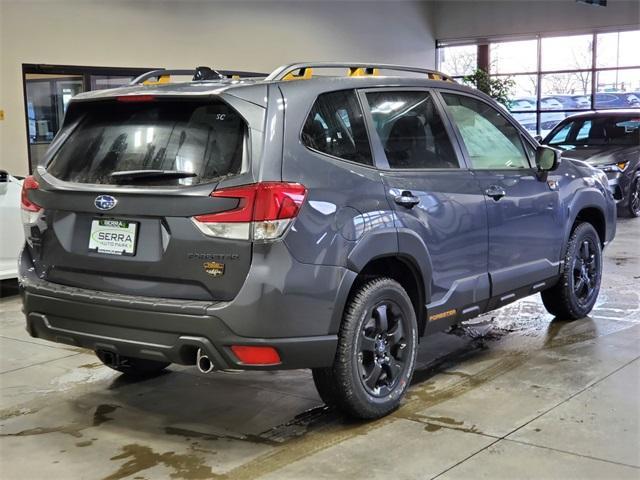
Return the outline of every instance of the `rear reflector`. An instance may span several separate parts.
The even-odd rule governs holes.
[[[281,236],[298,213],[306,195],[306,189],[303,185],[295,183],[273,182],[264,182],[255,184],[219,190],[212,192],[211,197],[233,198],[239,200],[235,209],[215,213],[195,216],[191,219],[205,235],[233,239],[271,240]]]
[[[276,365],[281,363],[280,356],[275,348],[266,346],[243,346],[233,345],[231,349],[240,362],[247,365]]]
[[[116,98],[118,102],[129,103],[151,102],[155,100],[155,96],[151,95],[126,95],[124,96],[120,96]]]

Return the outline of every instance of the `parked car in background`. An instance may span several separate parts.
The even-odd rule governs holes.
[[[565,108],[562,102],[560,102],[557,98],[553,97],[541,97],[540,102],[540,110],[561,110]]]
[[[580,106],[577,108],[591,108],[591,95],[583,94],[585,95],[569,95],[569,96],[575,104]]]
[[[640,95],[633,92],[606,92],[604,93],[596,93],[595,98],[595,107],[599,109],[620,108],[640,108]]]
[[[552,108],[560,108],[569,110],[574,109],[586,109],[590,108],[590,101],[588,96],[568,95],[551,95],[540,98],[543,105],[545,101],[552,102],[558,102],[553,104],[555,106]],[[544,105],[542,108],[545,109]]]
[[[19,252],[24,243],[24,238],[21,219],[21,211],[20,204],[22,184],[22,179],[10,175],[5,171],[0,170],[0,217],[1,221],[0,228],[0,280],[3,280],[17,277],[17,272]]]
[[[509,110],[517,121],[526,129],[530,132],[536,132],[537,128],[536,109],[536,97],[518,97],[509,102]],[[549,131],[559,122],[565,118],[565,113],[552,111],[544,113],[541,117],[541,124],[540,126],[542,131]],[[559,110],[563,109],[563,105],[557,99],[545,97],[541,99],[540,106],[541,110]]]
[[[635,217],[640,216],[640,111],[626,110],[615,110],[583,113],[568,117],[554,128],[542,142],[547,145],[564,150],[563,157],[582,160],[604,171],[607,175],[609,184],[620,211]]]
[[[527,130],[534,136],[537,130],[537,123],[535,109],[536,111],[536,104],[535,99],[525,98],[517,98],[510,101],[507,109],[512,112],[512,116]]]

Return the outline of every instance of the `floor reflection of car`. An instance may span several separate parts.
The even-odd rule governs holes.
[[[563,157],[582,160],[604,171],[609,179],[609,184],[618,205],[618,210],[636,217],[640,216],[640,111],[625,110],[601,111],[577,114],[569,117],[555,127],[543,141],[542,143],[564,150]]]
[[[24,241],[21,218],[20,200],[22,185],[22,181],[19,179],[10,175],[5,171],[0,171],[0,217],[2,220],[2,226],[0,229],[0,280],[15,278],[17,274],[18,255]]]

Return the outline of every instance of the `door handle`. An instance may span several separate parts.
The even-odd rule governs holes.
[[[499,200],[507,194],[503,188],[496,185],[491,185],[485,190],[485,194],[490,197],[497,201]]]
[[[411,191],[402,191],[400,195],[394,197],[395,203],[399,205],[409,209],[414,207],[415,205],[419,204],[420,200],[419,197],[414,196]]]

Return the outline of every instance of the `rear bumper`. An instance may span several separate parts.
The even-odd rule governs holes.
[[[216,369],[282,369],[323,367],[332,364],[337,342],[337,335],[283,338],[249,338],[235,335],[218,317],[188,313],[166,312],[84,302],[68,298],[60,298],[39,293],[28,282],[23,285],[24,307],[28,332],[31,336],[52,341],[94,350],[108,350],[120,355],[188,365],[195,363],[197,349],[202,348],[213,362]],[[241,364],[230,349],[230,345],[268,345],[276,348],[281,358],[281,364],[273,366],[251,366]],[[88,291],[78,292],[86,295]]]
[[[340,314],[355,274],[343,268],[297,264],[294,269],[290,260],[285,272],[295,280],[288,289],[278,288],[278,266],[267,270],[261,267],[259,260],[253,262],[258,271],[252,272],[238,296],[230,302],[176,300],[117,294],[62,285],[43,280],[35,275],[29,252],[22,252],[19,278],[28,332],[34,337],[94,350],[108,350],[120,355],[188,365],[195,364],[197,348],[203,348],[217,369],[289,369],[326,367],[333,363],[337,342],[334,317]],[[278,351],[281,361],[279,365],[259,366],[242,364],[230,349],[231,345],[272,346]]]

